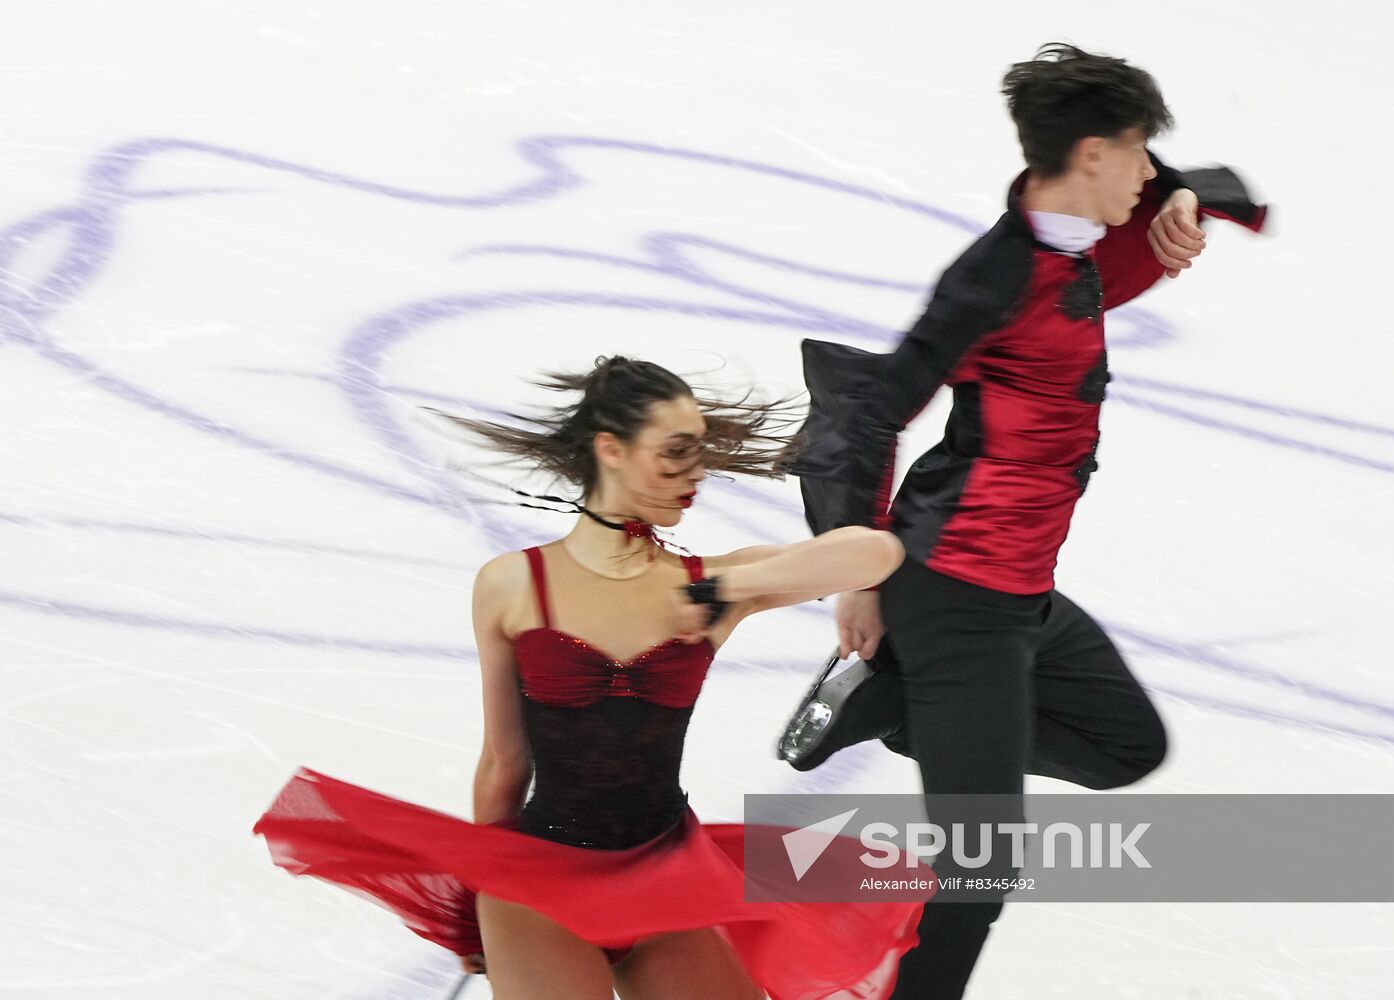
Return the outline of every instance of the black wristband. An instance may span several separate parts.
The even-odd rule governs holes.
[[[717,596],[720,577],[705,577],[687,585],[685,589],[691,603],[708,606],[707,628],[713,626],[730,606],[729,602],[721,601]]]

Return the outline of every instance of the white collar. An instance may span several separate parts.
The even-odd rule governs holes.
[[[1106,233],[1107,226],[1078,216],[1051,212],[1027,211],[1027,215],[1036,238],[1050,247],[1065,253],[1083,253],[1095,245]]]

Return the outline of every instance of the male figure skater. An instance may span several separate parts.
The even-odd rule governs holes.
[[[894,528],[908,552],[904,565],[875,592],[847,593],[838,598],[837,622],[842,653],[873,657],[883,636],[894,658],[906,725],[899,741],[919,764],[925,794],[994,793],[1009,796],[1019,822],[1025,773],[1042,774],[1098,789],[1127,785],[1159,766],[1167,741],[1156,711],[1101,627],[1054,587],[1053,572],[1076,503],[1097,467],[1098,417],[1108,378],[1102,314],[1190,267],[1206,245],[1200,216],[1224,217],[1257,231],[1266,215],[1228,169],[1176,172],[1151,155],[1146,144],[1172,120],[1153,78],[1123,61],[1056,43],[1008,71],[1003,86],[1028,167],[1011,187],[1006,214],[944,273],[925,312],[891,355],[872,355],[831,344],[806,343],[806,367],[814,402],[802,487],[814,531],[852,524]],[[930,902],[920,925],[921,944],[903,959],[895,999],[960,998],[1001,903],[1001,896],[981,902]],[[914,462],[890,507],[897,436],[945,383],[954,389],[944,440]]]

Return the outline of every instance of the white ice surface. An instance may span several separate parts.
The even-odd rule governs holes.
[[[64,0],[15,6],[0,33],[0,279],[0,995],[47,1000],[444,999],[452,985],[450,962],[374,906],[274,869],[249,825],[300,763],[437,808],[465,813],[481,729],[467,607],[473,571],[493,553],[559,534],[565,518],[471,502],[412,405],[509,407],[540,400],[527,375],[618,351],[778,392],[799,387],[797,340],[812,332],[874,347],[913,318],[937,272],[994,217],[1020,158],[996,87],[1004,68],[1055,37],[1127,56],[1159,77],[1179,125],[1157,147],[1174,162],[1235,164],[1275,207],[1271,238],[1216,226],[1199,266],[1110,320],[1114,382],[1097,473],[1063,554],[1058,583],[1114,630],[1172,729],[1170,760],[1136,790],[1162,792],[1391,792],[1394,750],[1389,628],[1394,612],[1394,348],[1388,335],[1389,14],[1346,1],[1283,14],[1276,5],[1035,3],[472,0],[468,3]],[[999,921],[970,993],[975,998],[1394,998],[1394,909],[1384,905],[1020,905]],[[745,791],[914,789],[910,766],[868,749],[804,778],[771,759],[772,736],[832,637],[825,611],[793,608],[750,624],[722,651],[692,728],[684,781],[704,818],[737,818]],[[708,489],[679,536],[698,552],[804,536],[794,484]],[[488,200],[564,173],[571,185],[497,206]],[[911,436],[933,440],[940,400]]]

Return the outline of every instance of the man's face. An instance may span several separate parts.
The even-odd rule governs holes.
[[[1113,226],[1126,224],[1139,200],[1143,184],[1157,175],[1146,149],[1147,137],[1140,128],[1129,128],[1115,137],[1102,139],[1093,162],[1100,212],[1103,222]]]

